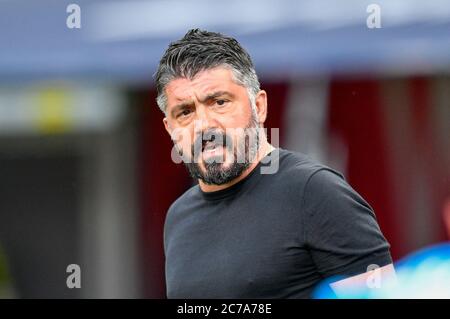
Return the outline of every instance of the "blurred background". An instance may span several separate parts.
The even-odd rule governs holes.
[[[193,183],[182,165],[173,164],[170,155],[172,144],[163,127],[163,115],[156,106],[153,78],[159,59],[170,42],[180,38],[188,29],[197,27],[234,36],[249,51],[269,100],[268,128],[280,128],[280,147],[303,152],[343,172],[349,182],[375,209],[380,226],[391,245],[393,258],[398,260],[417,249],[448,240],[443,217],[450,208],[450,5],[449,0],[344,1],[313,0],[243,1],[130,1],[0,0],[0,298],[165,298],[164,259],[162,240],[164,218],[169,205]],[[81,268],[81,289],[68,289],[66,266],[77,263]],[[379,28],[373,27],[371,4],[376,4],[380,14]]]

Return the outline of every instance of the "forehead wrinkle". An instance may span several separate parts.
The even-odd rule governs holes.
[[[174,100],[177,102],[173,108],[185,104],[193,104],[197,101],[203,102],[207,96],[215,93],[219,91],[225,91],[231,93],[229,85],[232,84],[237,85],[234,80],[230,70],[225,68],[206,70],[196,75],[193,79],[185,78],[178,78],[173,80],[173,82],[168,84],[167,89],[172,92]],[[226,80],[231,80],[231,83],[230,83]]]
[[[175,96],[175,100],[176,100],[181,103],[176,104],[178,105],[187,104],[191,104],[197,101],[201,103],[205,103],[204,102],[212,97],[219,95],[218,93],[227,93],[230,95],[232,94],[223,89],[218,89],[216,84],[212,85],[208,83],[206,87],[201,88],[199,87],[195,88],[195,87],[190,90],[188,91],[190,91],[185,97]]]

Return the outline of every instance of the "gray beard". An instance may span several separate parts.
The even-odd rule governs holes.
[[[187,168],[189,173],[192,178],[202,180],[205,184],[214,185],[222,185],[230,182],[241,175],[244,171],[250,167],[259,149],[260,139],[257,120],[252,115],[252,119],[246,129],[255,129],[254,133],[256,136],[252,139],[245,137],[244,148],[245,153],[243,157],[245,161],[238,161],[239,158],[243,158],[238,156],[238,147],[233,147],[233,145],[226,145],[224,150],[232,150],[234,154],[234,160],[229,167],[225,168],[223,163],[220,160],[214,161],[214,159],[204,162],[205,168],[203,172],[196,160],[191,163],[184,163]],[[227,136],[225,141],[232,141]],[[192,154],[194,154],[194,144],[192,147]],[[250,141],[254,142],[250,146]]]

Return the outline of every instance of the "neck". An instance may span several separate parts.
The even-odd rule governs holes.
[[[275,148],[270,144],[266,141],[261,146],[257,154],[256,160],[254,160],[251,164],[241,175],[229,182],[221,185],[205,184],[202,180],[198,180],[201,190],[205,192],[212,192],[221,190],[229,187],[237,183],[242,180],[250,174],[255,168],[261,160]]]

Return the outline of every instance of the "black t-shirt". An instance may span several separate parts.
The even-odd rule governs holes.
[[[166,258],[166,281],[168,298],[306,298],[310,296],[315,286],[325,278],[336,275],[351,276],[366,272],[369,265],[375,264],[381,267],[392,262],[388,244],[381,232],[372,209],[367,202],[350,187],[341,174],[332,169],[315,162],[303,154],[277,148],[272,152],[279,152],[278,161],[279,168],[276,174],[261,174],[261,169],[265,164],[261,163],[244,179],[226,189],[214,192],[203,192],[198,185],[191,188],[171,205],[166,218],[164,232],[164,247]]]

